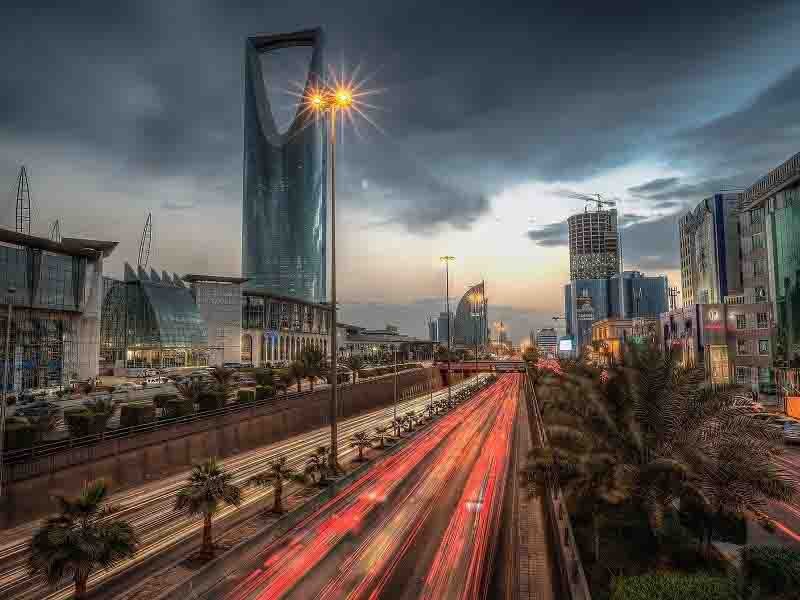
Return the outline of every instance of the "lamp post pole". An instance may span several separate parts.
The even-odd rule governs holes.
[[[446,292],[445,297],[446,303],[447,321],[448,325],[447,330],[447,350],[448,354],[447,359],[447,375],[448,397],[448,406],[452,404],[451,393],[451,349],[452,329],[450,308],[449,301],[449,263],[456,258],[452,256],[443,256],[439,259],[445,263],[446,269]]]
[[[331,198],[331,328],[330,333],[331,371],[330,419],[331,425],[331,445],[329,462],[331,469],[336,472],[340,471],[338,460],[338,384],[337,361],[338,348],[337,331],[336,263],[336,192],[335,169],[336,127],[336,109],[332,108],[328,111],[329,119],[330,184]]]
[[[393,415],[396,420],[397,416],[397,359],[396,346],[394,343],[392,346],[393,353],[394,369],[394,377],[393,394],[394,400]]]
[[[11,286],[8,290],[9,297],[8,302],[6,332],[4,344],[4,357],[2,379],[2,393],[0,399],[0,500],[2,499],[4,491],[4,467],[5,437],[5,429],[7,413],[7,393],[9,362],[9,349],[10,343],[11,325],[13,313],[13,295],[17,289]]]

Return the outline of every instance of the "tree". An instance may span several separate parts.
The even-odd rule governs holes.
[[[308,458],[304,470],[305,474],[310,477],[310,481],[319,485],[325,485],[329,469],[328,462],[328,452],[326,446],[319,446]],[[315,480],[315,474],[317,477]]]
[[[352,436],[351,447],[358,449],[358,461],[363,461],[364,459],[363,454],[364,450],[371,447],[372,441],[367,432],[361,431],[362,432],[357,432]]]
[[[175,384],[176,392],[179,398],[186,403],[199,404],[201,397],[207,392],[208,386],[199,377],[192,377],[188,382]]]
[[[292,382],[288,369],[278,369],[274,371],[274,385],[276,390],[283,390],[284,394],[288,393],[288,389]]]
[[[378,440],[380,449],[385,449],[385,441],[388,436],[390,430],[390,426],[379,426],[375,428],[375,438]]]
[[[536,366],[540,358],[540,352],[538,346],[534,345],[530,345],[524,350],[522,357],[525,362],[532,366]]]
[[[391,424],[392,428],[394,429],[395,437],[400,438],[402,431],[405,422],[403,416],[397,417],[392,419]]]
[[[211,372],[211,383],[210,385],[211,391],[217,394],[226,401],[230,399],[235,395],[238,388],[237,378],[238,379],[236,371],[220,366],[215,366]]]
[[[403,421],[406,428],[408,432],[412,432],[416,423],[416,411],[410,411],[403,416]]]
[[[346,359],[344,360],[344,364],[352,371],[353,375],[353,382],[356,383],[358,378],[359,371],[363,370],[365,363],[363,357],[360,355],[351,355]]]
[[[321,350],[307,346],[301,353],[300,358],[303,368],[304,376],[309,379],[310,388],[313,392],[315,378],[323,376],[323,366],[324,358]]]
[[[780,434],[751,416],[751,410],[740,400],[744,390],[732,386],[717,388],[706,386],[704,369],[678,367],[672,354],[662,354],[653,346],[630,350],[619,364],[602,371],[585,364],[575,364],[572,371],[559,376],[545,375],[538,388],[550,448],[533,451],[525,473],[532,482],[546,482],[556,477],[572,504],[599,509],[629,503],[646,516],[653,536],[660,537],[665,512],[675,500],[694,499],[713,512],[722,506],[736,514],[760,510],[769,499],[788,500],[798,493],[788,474],[776,467],[775,456],[781,452]],[[595,552],[598,552],[599,523],[595,522]]]
[[[269,469],[250,478],[249,483],[255,486],[264,487],[273,486],[273,492],[274,500],[272,509],[272,513],[279,514],[283,513],[282,496],[284,482],[294,480],[302,480],[304,479],[295,469],[288,465],[286,456],[277,456],[270,464]]]
[[[302,391],[301,390],[301,384],[302,380],[306,375],[305,367],[303,363],[299,360],[295,360],[289,365],[288,372],[288,378],[291,383],[296,383],[298,392]]]
[[[77,498],[55,497],[59,505],[59,514],[47,518],[32,538],[29,547],[28,569],[31,576],[43,575],[52,587],[69,578],[73,580],[75,598],[85,598],[87,581],[92,572],[99,567],[108,569],[121,560],[133,557],[138,547],[138,537],[128,521],[113,518],[115,507],[105,504],[108,493],[108,486],[102,479],[88,484]]]
[[[209,458],[194,466],[185,484],[177,493],[174,506],[176,511],[185,513],[192,517],[199,516],[203,517],[203,534],[201,555],[206,558],[211,558],[214,553],[214,548],[212,536],[212,518],[220,509],[222,503],[233,506],[239,506],[242,501],[242,489],[233,483],[233,475],[221,466],[215,458]]]

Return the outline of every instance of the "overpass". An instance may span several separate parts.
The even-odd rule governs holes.
[[[521,360],[475,360],[471,361],[453,361],[449,362],[443,361],[434,362],[434,367],[443,372],[449,371],[456,372],[488,372],[492,373],[525,372],[525,363]]]

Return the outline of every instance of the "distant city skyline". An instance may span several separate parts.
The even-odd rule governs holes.
[[[340,162],[339,296],[345,304],[374,307],[360,323],[379,327],[390,307],[406,307],[408,333],[424,337],[426,317],[443,309],[425,302],[442,295],[443,280],[438,256],[452,253],[451,282],[454,298],[470,284],[486,278],[493,312],[505,305],[512,340],[516,342],[563,310],[562,287],[570,278],[565,219],[584,207],[558,193],[567,188],[619,200],[625,268],[669,276],[671,286],[680,286],[677,219],[684,210],[721,189],[747,185],[797,151],[791,133],[798,121],[795,101],[800,90],[800,39],[793,32],[800,5],[782,2],[681,3],[681,7],[624,3],[613,11],[604,6],[492,6],[469,0],[454,11],[448,6],[414,7],[355,2],[335,6],[314,2],[278,7],[261,3],[187,5],[144,1],[113,7],[105,3],[15,5],[0,25],[6,44],[0,118],[0,224],[14,228],[13,188],[20,164],[28,166],[33,203],[33,233],[46,236],[51,223],[59,218],[62,235],[120,241],[105,268],[120,276],[124,260],[135,262],[141,230],[148,211],[154,212],[152,262],[170,271],[237,275],[241,270],[243,41],[250,35],[324,26],[331,66],[359,69],[375,93],[370,114],[379,128],[363,123],[345,133]]]

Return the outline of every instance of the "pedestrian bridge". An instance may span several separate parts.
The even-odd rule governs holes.
[[[453,361],[449,362],[443,361],[435,363],[435,367],[445,372],[449,370],[455,372],[489,372],[493,373],[516,372],[525,372],[525,363],[521,360],[479,360],[477,361]]]

